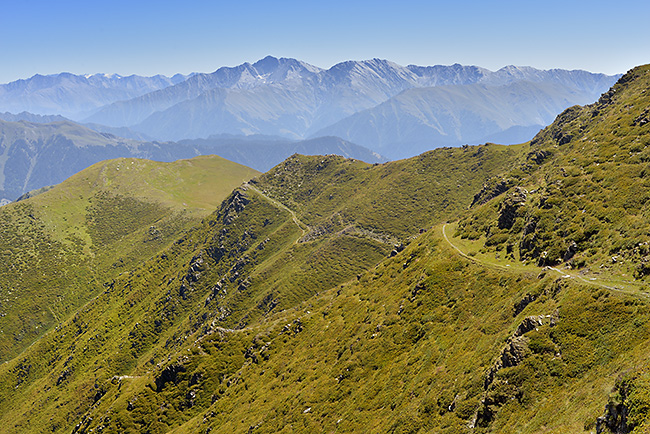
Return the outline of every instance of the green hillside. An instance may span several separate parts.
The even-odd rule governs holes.
[[[489,145],[477,148],[437,150],[409,160],[379,165],[371,165],[334,156],[322,157],[297,156],[231,194],[218,210],[162,253],[137,268],[102,282],[105,291],[54,332],[41,339],[22,355],[3,366],[7,373],[3,389],[15,394],[17,385],[26,401],[10,399],[6,394],[2,402],[2,414],[11,415],[11,423],[26,429],[42,417],[36,426],[66,430],[67,421],[80,417],[87,408],[76,399],[63,406],[55,399],[69,393],[86,395],[115,376],[131,376],[167,359],[169,349],[182,344],[186,335],[211,324],[224,329],[242,329],[300,305],[319,293],[348,281],[397,251],[422,229],[449,217],[471,201],[471,191],[478,189],[487,178],[501,172],[521,157],[523,148]],[[60,373],[53,378],[58,363],[63,363]],[[69,352],[78,347],[78,356]],[[51,416],[58,422],[46,423]]]
[[[296,155],[231,192],[216,210],[168,242],[116,267],[116,273],[95,277],[102,291],[19,355],[0,365],[0,432],[255,433],[371,432],[376,433],[644,433],[650,428],[650,379],[647,349],[650,345],[650,299],[642,268],[647,224],[642,173],[647,163],[642,157],[648,131],[646,90],[650,89],[649,66],[630,71],[596,105],[569,109],[528,144],[510,147],[491,145],[436,150],[408,160],[372,165],[333,156],[307,157]],[[92,208],[105,199],[97,197],[87,207],[88,244],[80,237],[79,246],[98,257],[126,256],[115,251],[138,243],[101,244],[103,233],[119,239],[120,225],[102,225],[102,214],[116,208],[115,202]],[[148,233],[157,208],[121,205]]]
[[[127,270],[166,247],[185,230],[206,215],[236,186],[255,175],[256,171],[214,156],[164,163],[134,159],[118,159],[96,164],[40,195],[0,208],[0,362],[15,355],[52,326],[62,322],[73,312],[103,289],[106,280]]]
[[[480,207],[460,222],[460,236],[471,239],[484,238],[484,250],[516,259],[551,266],[562,264],[573,269],[578,268],[586,276],[601,278],[612,276],[627,280],[643,280],[650,272],[650,213],[650,182],[648,176],[650,157],[650,95],[647,91],[650,81],[650,66],[636,68],[621,78],[618,83],[595,104],[583,107],[572,107],[560,115],[554,123],[539,133],[531,142],[527,162],[491,183],[501,185],[504,194]]]

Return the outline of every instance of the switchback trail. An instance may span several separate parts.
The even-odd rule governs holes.
[[[254,186],[248,183],[244,183],[243,187],[246,189],[250,189],[254,191],[269,201],[274,205],[280,208],[285,210],[290,213],[295,224],[301,229],[303,238],[307,234],[309,226],[305,224],[297,217],[296,213],[285,205],[278,201],[270,197]]]

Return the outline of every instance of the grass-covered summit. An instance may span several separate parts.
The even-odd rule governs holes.
[[[206,215],[236,186],[257,174],[254,170],[214,156],[208,156],[168,163],[134,159],[117,159],[96,164],[42,194],[0,208],[0,361],[14,356],[52,326],[64,321],[73,312],[103,289],[107,279],[129,269],[172,243],[183,231]]]

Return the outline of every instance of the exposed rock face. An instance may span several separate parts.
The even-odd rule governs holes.
[[[537,256],[538,253],[536,245],[537,243],[537,238],[535,232],[537,225],[537,219],[529,217],[525,224],[522,232],[522,236],[519,248],[520,248],[520,254],[523,258],[524,253],[529,252],[533,252],[533,256]]]
[[[250,200],[246,194],[240,190],[235,190],[227,200],[223,203],[219,213],[223,216],[223,222],[226,224],[231,224],[238,215],[250,201]]]
[[[633,120],[632,125],[633,126],[642,126],[650,122],[650,108],[647,108],[637,117]]]
[[[627,409],[625,405],[621,403],[617,404],[608,404],[606,407],[605,415],[597,419],[596,430],[597,434],[605,433],[620,434],[626,434],[630,432],[627,425]]]
[[[529,304],[537,299],[537,296],[531,294],[527,294],[523,299],[518,302],[514,304],[514,316],[516,316],[524,310],[528,304]]]
[[[606,433],[615,434],[628,434],[635,427],[628,425],[628,409],[626,405],[626,400],[629,392],[626,382],[622,382],[616,385],[615,391],[617,392],[617,400],[612,400],[605,406],[605,414],[597,419],[596,426],[596,434],[602,434]]]
[[[492,179],[485,183],[480,191],[475,195],[471,204],[470,208],[476,205],[481,205],[496,197],[505,192],[512,186],[512,182],[503,178],[498,179]]]
[[[514,191],[500,204],[499,212],[498,225],[499,229],[510,229],[513,225],[516,218],[519,208],[525,204],[528,192],[523,187],[515,187]]]
[[[535,151],[531,151],[527,156],[527,159],[537,164],[540,164],[547,159],[550,155],[550,153],[546,151],[542,150],[533,150]]]
[[[515,337],[519,337],[528,332],[533,330],[538,327],[544,324],[545,316],[540,315],[538,316],[534,316],[526,317],[521,323],[518,327],[514,334]]]
[[[528,346],[529,338],[523,335],[546,323],[555,326],[555,315],[527,316],[519,325],[513,334],[507,341],[498,358],[486,374],[484,381],[484,396],[480,404],[470,428],[478,426],[486,427],[490,424],[500,407],[511,399],[521,399],[522,391],[516,386],[508,383],[502,379],[497,378],[498,370],[519,365],[531,352]]]
[[[158,392],[162,391],[166,384],[170,382],[176,383],[178,380],[178,374],[186,371],[185,366],[178,364],[172,364],[174,365],[167,366],[155,380],[156,387],[156,391]]]
[[[563,261],[567,261],[569,260],[577,253],[578,249],[578,245],[573,241],[567,248],[567,249],[563,256]]]

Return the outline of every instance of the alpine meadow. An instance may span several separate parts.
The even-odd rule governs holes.
[[[464,65],[405,66],[379,58],[343,61],[325,69],[293,58],[267,56],[255,62],[221,67],[212,72],[141,75],[56,73],[0,83],[0,433],[269,434],[273,433],[510,434],[642,434],[650,431],[650,64],[616,74],[510,65],[496,70]]]

